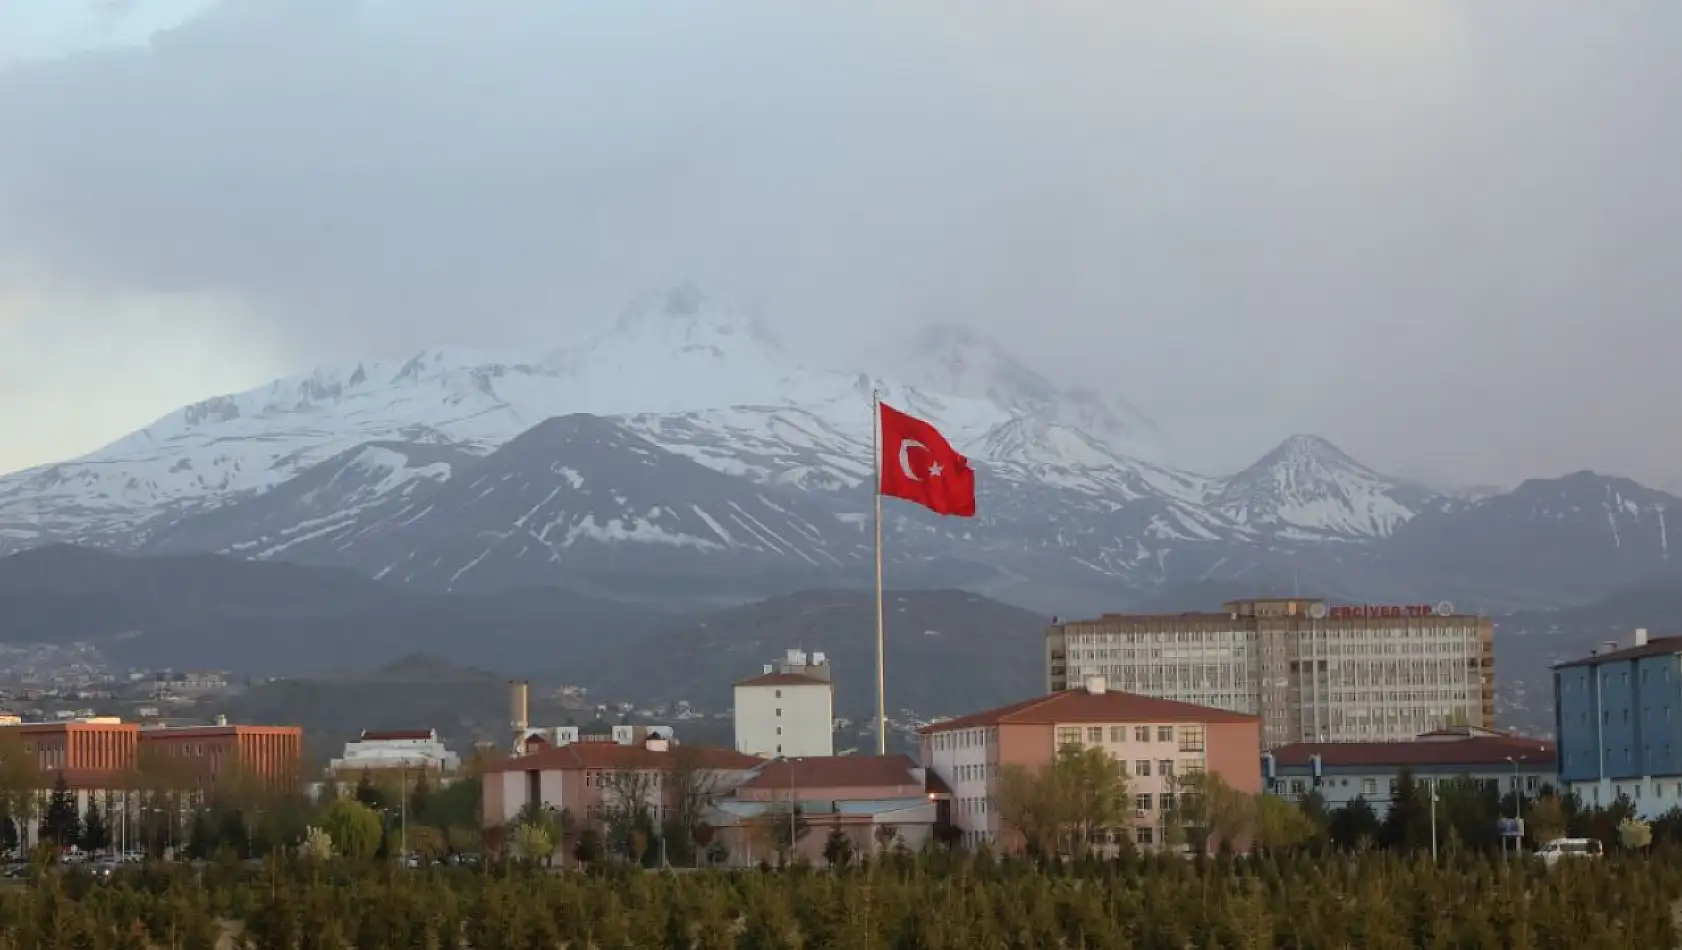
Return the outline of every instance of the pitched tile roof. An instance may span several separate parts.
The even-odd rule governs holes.
[[[923,781],[913,771],[918,767],[908,755],[887,756],[841,756],[788,758],[771,760],[753,777],[743,784],[744,788],[769,790],[813,788],[851,788],[922,785]]]
[[[1259,717],[1216,708],[1110,690],[1094,694],[1082,688],[1073,688],[994,709],[928,725],[919,730],[922,735],[929,735],[961,729],[1002,725],[1047,725],[1060,723],[1161,722],[1202,722],[1206,723],[1259,722]]]
[[[549,748],[527,755],[502,759],[487,768],[487,772],[605,769],[663,769],[685,760],[697,768],[721,771],[744,771],[763,765],[766,760],[723,748],[698,746],[673,747],[665,751],[651,750],[642,745],[621,745],[609,742],[580,742]]]
[[[1481,765],[1510,767],[1509,757],[1525,765],[1550,766],[1558,761],[1554,743],[1518,736],[1474,736],[1466,739],[1386,742],[1361,742],[1295,743],[1273,749],[1276,766],[1289,768],[1309,766],[1311,755],[1319,754],[1324,768],[1375,766],[1393,767],[1468,766]]]
[[[830,685],[830,681],[806,674],[773,672],[759,675],[736,682],[734,686],[821,685]]]
[[[1564,662],[1554,665],[1554,669],[1582,666],[1591,666],[1606,662],[1615,662],[1682,653],[1682,636],[1671,636],[1650,639],[1645,645],[1634,646]]]

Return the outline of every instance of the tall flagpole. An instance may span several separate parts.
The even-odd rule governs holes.
[[[873,389],[873,462],[875,482],[873,488],[875,507],[875,589],[876,647],[878,755],[886,756],[885,672],[883,570],[883,523],[881,485],[881,416],[879,391]]]

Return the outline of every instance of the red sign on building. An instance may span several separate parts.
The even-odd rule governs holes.
[[[1438,614],[1438,610],[1430,605],[1362,605],[1358,606],[1335,606],[1330,609],[1329,616],[1334,619],[1368,619],[1434,616]]]

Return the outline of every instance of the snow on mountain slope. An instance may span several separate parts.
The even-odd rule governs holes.
[[[908,350],[882,356],[883,363],[893,366],[901,377],[916,380],[933,391],[987,400],[1010,411],[1014,415],[1063,424],[1089,433],[1112,451],[1135,458],[1162,459],[1166,453],[1168,441],[1161,429],[1145,414],[1119,397],[1101,394],[1087,388],[1062,386],[1022,363],[1001,344],[966,326],[941,322],[920,330]]]
[[[1292,436],[1252,466],[1219,484],[1208,498],[1210,506],[1240,524],[1269,528],[1276,532],[1307,539],[1329,536],[1386,537],[1428,505],[1430,494],[1425,491],[1393,481],[1359,463],[1325,440],[1311,435]]]
[[[1014,419],[1017,410],[985,398],[952,395],[850,373],[802,369],[754,319],[686,285],[633,303],[608,331],[582,344],[540,356],[436,347],[401,361],[367,361],[315,371],[188,406],[86,457],[0,478],[0,538],[22,543],[120,535],[168,509],[216,504],[274,488],[309,467],[367,442],[451,445],[482,455],[548,418],[577,412],[638,418],[645,435],[720,471],[817,487],[855,484],[869,474],[872,388],[903,409],[932,419],[963,449]],[[1044,443],[1038,461],[1062,464],[1057,444]],[[745,437],[762,447],[757,463],[734,443]]]

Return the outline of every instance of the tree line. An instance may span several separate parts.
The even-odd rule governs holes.
[[[0,950],[73,947],[79,950],[384,950],[573,947],[704,950],[795,950],[799,948],[1021,948],[1403,950],[1415,948],[1621,950],[1674,946],[1682,873],[1672,854],[1623,851],[1605,859],[1549,868],[1466,851],[1436,863],[1426,855],[1375,850],[1310,860],[1297,855],[1200,855],[1188,860],[1155,854],[1040,862],[932,846],[917,855],[903,848],[833,869],[795,863],[783,871],[652,873],[621,862],[602,862],[587,873],[551,873],[526,862],[502,862],[476,870],[445,869],[399,872],[393,865],[314,856],[307,847],[274,853],[260,870],[227,858],[203,866],[151,865],[118,871],[102,883],[79,871],[42,875],[32,888],[0,889]]]

